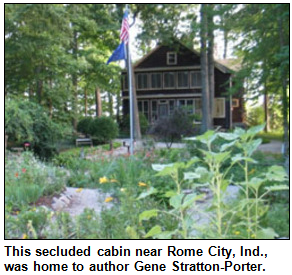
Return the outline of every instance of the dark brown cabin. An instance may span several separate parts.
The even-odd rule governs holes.
[[[169,115],[177,108],[184,108],[189,114],[196,114],[196,123],[200,123],[202,115],[202,93],[200,63],[200,55],[195,51],[191,50],[179,43],[172,46],[166,46],[162,45],[158,46],[137,62],[134,66],[135,81],[139,112],[143,112],[150,124],[158,119]],[[235,124],[239,124],[243,122],[243,102],[241,96],[236,97],[229,95],[228,90],[232,83],[232,70],[220,62],[215,62],[215,93],[213,117],[214,121],[214,126],[220,126],[226,129],[230,128]],[[129,99],[128,84],[126,72],[123,72],[122,78],[123,115],[129,114]]]

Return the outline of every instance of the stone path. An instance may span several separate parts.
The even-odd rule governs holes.
[[[58,211],[68,212],[72,217],[81,214],[85,208],[94,209],[97,213],[104,209],[109,209],[113,204],[109,202],[106,203],[105,200],[106,198],[110,197],[110,194],[104,193],[97,189],[87,189],[67,187],[65,191],[61,195],[59,198],[55,198],[51,206],[53,210]]]

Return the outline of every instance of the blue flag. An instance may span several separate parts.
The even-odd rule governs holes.
[[[126,59],[125,53],[125,49],[124,42],[122,42],[116,49],[108,60],[107,63],[108,65],[111,61],[112,62],[120,60]]]

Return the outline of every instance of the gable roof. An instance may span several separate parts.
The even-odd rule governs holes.
[[[215,67],[223,73],[231,73],[239,70],[238,62],[237,61],[237,65],[234,59],[233,61],[232,59],[233,63],[229,62],[231,61],[226,59],[224,60],[215,60]],[[155,53],[160,50],[162,50],[160,49],[166,45],[158,45],[150,51],[145,55],[137,61],[134,64],[134,69],[138,67],[146,61]],[[178,42],[180,48],[182,47],[192,53],[198,57],[200,57],[200,53],[197,51],[193,49],[191,49],[187,47],[181,43],[177,41],[177,44]]]

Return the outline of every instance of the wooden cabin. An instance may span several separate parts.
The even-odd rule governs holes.
[[[143,113],[151,124],[158,119],[169,115],[177,108],[184,108],[189,114],[195,114],[196,122],[199,124],[202,116],[202,91],[201,82],[200,59],[199,53],[186,47],[180,43],[177,43],[172,46],[159,45],[137,62],[134,66],[135,81],[139,112]],[[214,121],[214,126],[221,126],[222,128],[229,129],[235,124],[239,124],[243,123],[243,116],[244,112],[242,94],[240,90],[235,97],[228,94],[228,89],[232,84],[232,70],[222,63],[215,61],[215,93],[213,117]],[[129,101],[128,78],[125,70],[122,74],[122,85],[123,115],[129,114]]]

